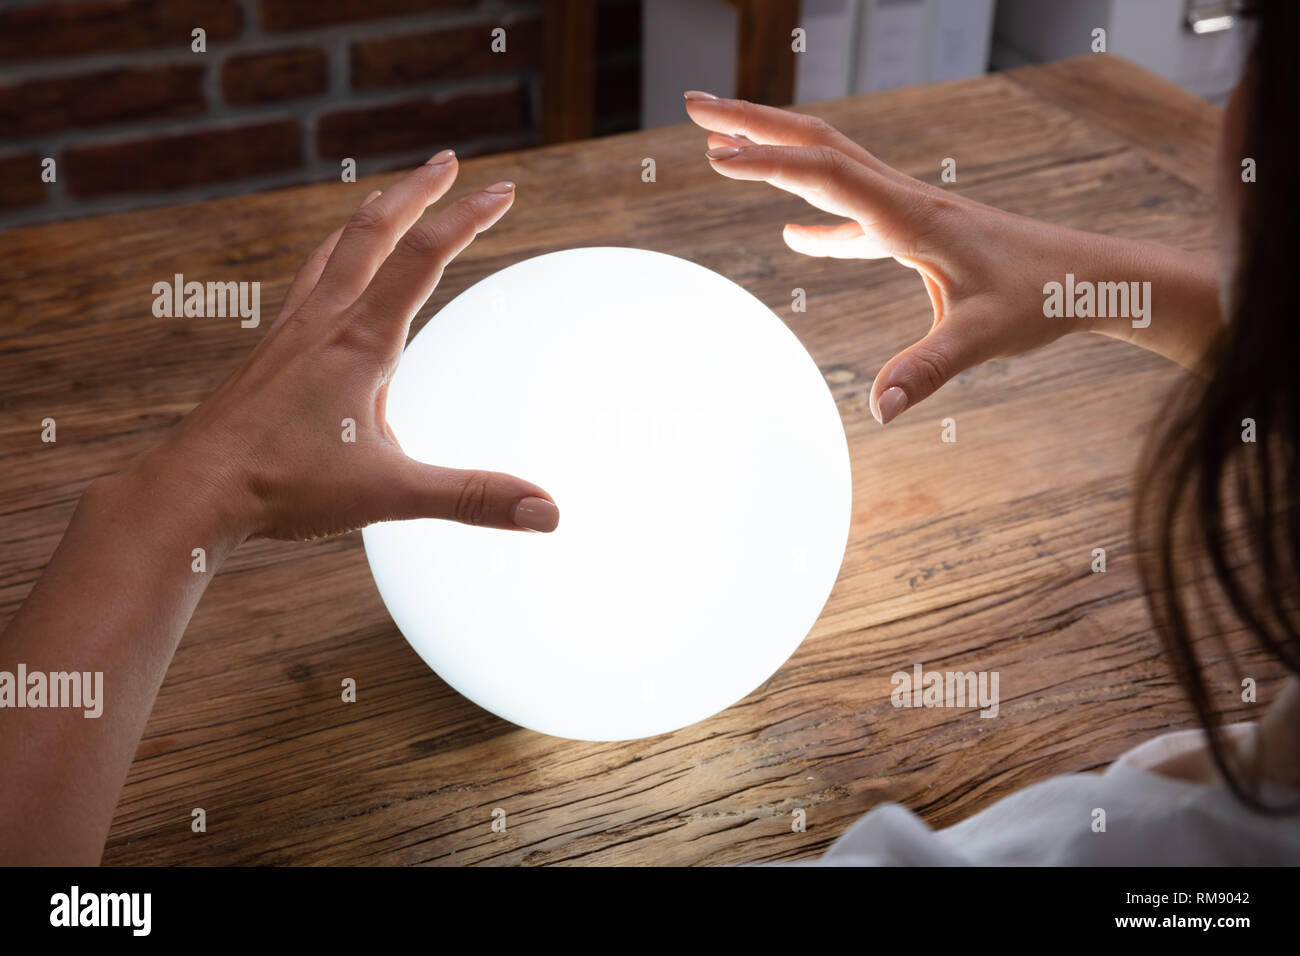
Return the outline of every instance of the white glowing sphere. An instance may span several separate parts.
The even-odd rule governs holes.
[[[589,741],[651,737],[707,718],[750,694],[785,662],[815,623],[838,575],[851,519],[851,471],[844,431],[831,394],[810,355],[772,310],[739,286],[699,264],[639,249],[598,247],[549,253],[508,267],[463,291],[411,341],[389,390],[387,419],[406,453],[426,463],[509,472],[544,487],[561,509],[560,527],[550,534],[484,529],[435,520],[389,522],[364,530],[365,549],[381,596],[403,635],[433,670],[462,695],[509,721],[546,734]]]

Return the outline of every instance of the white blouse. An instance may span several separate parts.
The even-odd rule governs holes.
[[[1051,778],[1010,795],[957,824],[937,832],[900,804],[884,804],[857,820],[815,865],[1164,865],[1183,866],[1300,865],[1300,813],[1266,816],[1244,805],[1223,784],[1197,783],[1161,775],[1148,769],[1171,756],[1206,746],[1202,730],[1165,734],[1123,754],[1102,773],[1080,773]],[[1296,805],[1300,792],[1268,785],[1260,794],[1267,802]],[[1255,725],[1243,724],[1227,728],[1234,733],[1250,731]]]

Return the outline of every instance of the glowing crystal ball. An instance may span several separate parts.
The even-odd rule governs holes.
[[[468,288],[437,314],[412,341],[391,384],[386,415],[405,452],[424,462],[513,473],[546,488],[562,512],[559,527],[551,534],[493,530],[428,519],[378,524],[364,530],[365,547],[377,588],[400,631],[432,669],[465,697],[509,721],[545,734],[585,740],[619,740],[658,735],[707,718],[750,694],[785,662],[813,626],[835,583],[851,523],[851,471],[846,439],[834,401],[815,363],[782,321],[751,293],[709,269],[673,256],[638,249],[597,247],[550,253],[512,265]]]

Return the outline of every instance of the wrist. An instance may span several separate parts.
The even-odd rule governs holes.
[[[1091,330],[1150,350],[1190,368],[1197,364],[1221,328],[1217,267],[1212,259],[1183,252],[1150,242],[1094,235],[1092,241],[1096,251],[1092,260],[1094,271],[1111,281],[1124,282],[1130,287],[1130,300],[1137,295],[1142,303],[1141,311],[1131,308],[1127,314],[1098,317],[1091,322]]]
[[[239,506],[236,487],[218,470],[207,467],[199,460],[168,444],[164,444],[133,460],[119,472],[96,480],[86,496],[123,516],[131,516],[136,526],[163,541],[186,547],[187,552],[203,547],[208,567],[213,570],[251,534],[250,520]]]
[[[1061,335],[1072,333],[1096,333],[1125,339],[1131,329],[1133,307],[1146,308],[1147,302],[1128,302],[1128,273],[1132,271],[1132,263],[1124,261],[1123,242],[1103,235],[1067,228],[1038,224],[1043,227],[1038,237],[1047,265],[1042,292],[1043,316],[1053,313],[1051,320],[1061,323]],[[1120,282],[1125,282],[1123,303],[1116,301]]]

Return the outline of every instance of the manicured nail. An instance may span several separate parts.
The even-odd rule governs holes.
[[[734,147],[718,147],[707,150],[706,154],[707,158],[713,161],[717,161],[729,159],[734,157],[741,152],[740,148]]]
[[[382,191],[376,189],[367,196],[361,205],[363,207],[367,205],[375,199],[382,195]]]
[[[446,164],[456,157],[453,149],[446,149],[432,156],[426,163],[426,165],[433,166]]]
[[[510,519],[521,529],[539,532],[552,532],[559,524],[559,511],[555,504],[545,499],[537,497],[525,497],[515,505]]]
[[[694,90],[689,90],[684,92],[684,97],[687,101],[700,100],[715,100],[719,97],[707,92]]]
[[[907,396],[902,388],[896,386],[886,389],[880,396],[877,403],[878,413],[876,417],[882,425],[887,424],[905,409],[908,401]]]
[[[495,194],[504,195],[513,192],[515,188],[515,183],[508,181],[502,181],[485,188],[486,192]]]
[[[746,140],[738,136],[734,136],[729,134],[713,133],[715,137],[728,143],[732,146],[742,148],[751,144]]]

